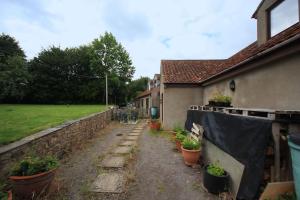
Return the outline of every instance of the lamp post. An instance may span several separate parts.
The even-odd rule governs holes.
[[[105,74],[106,84],[106,107],[108,107],[108,80],[107,73]]]

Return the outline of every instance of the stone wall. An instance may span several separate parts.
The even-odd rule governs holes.
[[[90,139],[94,136],[96,132],[102,129],[112,120],[113,114],[113,109],[95,114],[76,120],[70,121],[54,128],[50,128],[46,130],[42,131],[0,148],[0,179],[7,177],[11,167],[13,166],[16,161],[21,160],[24,156],[32,154],[40,156],[49,155],[53,155],[60,159],[66,154],[72,151],[80,146],[85,140]]]

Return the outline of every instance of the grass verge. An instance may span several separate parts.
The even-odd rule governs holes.
[[[56,126],[70,120],[78,119],[78,118],[102,111],[103,111],[107,108],[103,105],[18,105],[2,104],[0,107],[0,146],[13,142],[32,134],[45,129]]]

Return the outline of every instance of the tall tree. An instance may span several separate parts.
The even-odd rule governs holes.
[[[19,56],[23,58],[25,58],[25,56],[24,52],[20,47],[17,41],[12,37],[6,34],[2,33],[0,36],[0,63],[5,63],[9,57],[15,56]]]
[[[107,73],[109,80],[109,101],[112,103],[116,103],[118,104],[126,102],[126,83],[130,81],[134,73],[135,69],[128,53],[125,49],[121,44],[117,42],[116,38],[111,33],[105,32],[105,34],[98,39],[96,39],[92,42],[91,49],[91,68],[95,73],[96,77],[102,80],[102,84]],[[104,90],[102,94],[105,94]]]
[[[128,84],[128,100],[131,101],[141,92],[146,90],[148,86],[148,83],[150,79],[149,77],[141,77],[137,79],[132,81]]]
[[[27,69],[27,64],[25,59],[25,55],[23,51],[20,47],[18,43],[14,38],[10,36],[5,34],[1,34],[0,37],[0,102],[20,102],[24,97],[26,93],[29,76]]]

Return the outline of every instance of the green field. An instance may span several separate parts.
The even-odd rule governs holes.
[[[18,105],[0,104],[0,146],[6,144],[13,142],[29,135],[50,127],[53,127],[69,120],[76,119],[87,115],[105,110],[105,105]]]

